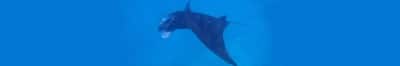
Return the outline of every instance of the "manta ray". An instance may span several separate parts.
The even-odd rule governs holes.
[[[178,29],[190,29],[203,44],[212,52],[227,63],[233,65],[233,66],[237,66],[236,62],[231,58],[225,46],[223,35],[224,29],[227,27],[228,23],[225,16],[218,17],[210,16],[206,14],[195,12],[192,11],[190,7],[190,0],[186,3],[186,5],[185,9],[180,11],[176,11],[170,14],[169,14],[167,18],[163,18],[158,28],[158,31],[161,32],[161,37],[164,38],[168,38],[172,32]]]

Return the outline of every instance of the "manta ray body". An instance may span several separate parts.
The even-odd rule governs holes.
[[[216,17],[215,17],[200,13],[191,11],[190,6],[190,2],[191,1],[187,2],[186,7],[184,10],[180,11],[176,11],[170,14],[169,14],[168,18],[164,18],[158,28],[159,32],[161,32],[162,36],[160,37],[164,38],[168,38],[170,34],[174,31],[178,29],[190,29],[205,46],[216,55],[225,61],[226,63],[231,64],[234,66],[237,66],[236,62],[231,58],[225,46],[223,35],[224,29],[227,27],[228,23],[226,19],[226,16]]]

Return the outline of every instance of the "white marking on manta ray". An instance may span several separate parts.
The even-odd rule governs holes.
[[[170,32],[165,31],[161,32],[161,38],[165,39],[169,38],[169,37],[171,34],[171,32]]]
[[[165,23],[168,19],[172,19],[169,21],[172,21],[176,18],[174,17],[165,17],[161,18],[161,20],[160,24],[161,24]]]

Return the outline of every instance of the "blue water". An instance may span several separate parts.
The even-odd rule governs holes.
[[[173,33],[169,39],[161,39],[157,29],[161,18],[174,11],[183,9],[186,1],[184,0],[0,0],[0,66],[229,66],[205,48],[199,40],[188,30],[179,30]],[[224,33],[224,37],[229,51],[233,58],[238,64],[238,66],[400,66],[400,56],[399,52],[400,36],[400,9],[399,1],[393,0],[192,0],[192,9],[197,12],[201,12],[214,16],[227,16],[227,20],[231,22]]]

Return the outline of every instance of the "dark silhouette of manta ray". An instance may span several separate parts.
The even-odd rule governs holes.
[[[226,62],[233,65],[233,66],[237,66],[236,62],[230,57],[225,46],[223,35],[224,30],[228,24],[226,20],[226,16],[216,17],[211,16],[204,14],[191,11],[190,4],[190,0],[189,0],[186,5],[186,6],[185,10],[181,11],[177,11],[170,14],[168,18],[162,20],[162,22],[159,26],[159,30],[162,34],[162,38],[167,38],[171,32],[175,31],[177,29],[191,29],[191,30],[200,40],[205,46],[215,54]]]

